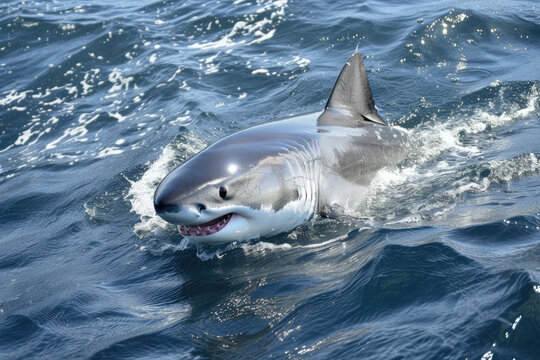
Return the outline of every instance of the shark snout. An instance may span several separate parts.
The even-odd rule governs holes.
[[[179,204],[173,201],[169,201],[165,198],[160,200],[157,196],[154,200],[154,207],[156,214],[165,220],[172,223],[184,225],[199,222],[203,211],[207,209],[206,205],[201,203],[185,204]]]
[[[176,204],[172,203],[167,203],[162,201],[160,202],[154,202],[154,208],[156,212],[156,214],[169,213],[175,213],[179,211],[180,207]]]
[[[154,202],[154,208],[157,214],[168,213],[177,213],[186,208],[185,206],[181,206],[175,203],[168,203],[164,201]],[[195,212],[199,214],[208,208],[205,205],[200,203],[196,203],[189,207],[190,210]]]

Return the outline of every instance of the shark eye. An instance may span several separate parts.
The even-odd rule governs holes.
[[[219,189],[219,195],[223,200],[226,196],[227,194],[227,189],[223,186],[222,185]]]

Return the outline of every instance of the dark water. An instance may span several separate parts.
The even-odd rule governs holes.
[[[185,1],[2,1],[0,11],[0,359],[52,358],[143,359],[359,358],[364,359],[536,359],[540,358],[540,5],[533,1],[420,1],[405,5],[400,1]],[[296,114],[320,111],[346,58],[358,47],[364,54],[375,99],[384,118],[411,132],[413,149],[404,163],[381,172],[368,190],[363,219],[318,220],[275,238],[211,248],[187,242],[170,226],[153,216],[151,197],[158,182],[169,170],[213,141],[239,129]]]

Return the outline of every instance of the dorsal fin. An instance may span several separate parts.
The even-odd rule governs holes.
[[[379,115],[374,103],[361,53],[357,52],[350,57],[343,68],[338,78],[326,105],[325,110],[318,120],[319,125],[328,125],[354,127],[366,125],[365,121],[386,125],[384,121]]]

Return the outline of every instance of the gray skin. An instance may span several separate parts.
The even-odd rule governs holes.
[[[178,225],[183,235],[201,242],[218,244],[247,239],[272,236],[289,230],[318,215],[326,216],[343,214],[358,215],[361,208],[362,194],[380,169],[403,158],[407,135],[401,130],[387,126],[378,114],[373,100],[361,54],[356,52],[347,62],[339,76],[323,113],[300,116],[249,128],[217,141],[168,174],[157,188],[154,197],[154,206],[157,214],[168,222]]]

